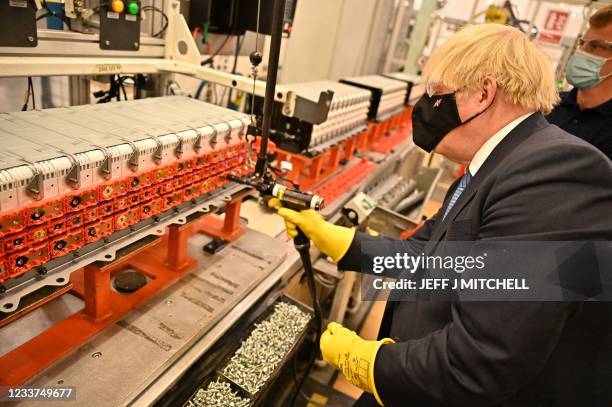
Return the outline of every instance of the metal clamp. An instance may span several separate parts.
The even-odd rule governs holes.
[[[242,139],[242,136],[247,134],[243,134],[244,131],[247,126],[242,120],[240,120],[241,126],[240,130],[238,134],[239,139]],[[231,131],[230,129],[230,133],[231,135]]]
[[[199,129],[193,129],[196,133],[197,135],[195,141],[194,139],[194,143],[193,147],[196,152],[199,152],[200,149],[202,149],[202,138],[203,132]]]
[[[153,158],[158,165],[161,161],[163,157],[163,145],[159,139],[159,138],[155,136],[151,136],[151,137],[156,143],[156,148],[153,154]]]
[[[175,155],[180,158],[183,152],[183,148],[184,140],[183,136],[182,136],[177,133],[178,134],[175,134],[178,139],[178,141],[177,145],[175,149]]]
[[[210,145],[212,149],[214,149],[216,144],[218,144],[217,137],[218,132],[216,128],[213,126],[211,126],[213,130],[213,132],[210,137],[209,144]]]
[[[112,177],[112,156],[109,152],[107,148],[105,147],[93,145],[102,152],[104,156],[104,160],[99,168],[99,171],[103,178],[107,180]]]
[[[74,189],[80,188],[80,171],[81,169],[80,164],[74,155],[60,150],[59,152],[63,154],[70,160],[72,165],[66,177],[66,181],[69,186]]]
[[[130,140],[125,139],[121,139],[132,148],[132,153],[128,161],[130,168],[133,172],[137,172],[139,165],[140,153],[138,149],[136,147],[135,143]]]
[[[28,183],[26,189],[27,194],[34,198],[36,200],[40,200],[44,199],[44,179],[42,171],[37,167],[36,163],[30,162],[22,158],[21,160],[28,164],[28,166],[32,171],[34,175],[33,176]]]

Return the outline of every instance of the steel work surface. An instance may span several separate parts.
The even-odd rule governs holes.
[[[213,256],[206,255],[201,247],[211,239],[198,233],[189,240],[189,254],[199,261],[198,267],[154,299],[135,310],[58,363],[30,382],[28,386],[76,386],[77,402],[81,405],[125,405],[144,389],[227,314],[235,308],[245,296],[282,263],[286,268],[287,245],[266,235],[248,229],[245,235]]]

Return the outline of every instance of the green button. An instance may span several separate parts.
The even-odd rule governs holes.
[[[138,3],[134,2],[130,2],[128,5],[127,10],[129,14],[136,15],[138,14],[140,9]]]

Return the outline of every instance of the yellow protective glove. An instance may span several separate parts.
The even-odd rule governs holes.
[[[293,238],[297,236],[297,227],[325,254],[330,257],[334,262],[338,262],[347,252],[353,240],[355,233],[355,229],[339,226],[326,221],[319,213],[311,209],[298,212],[287,208],[282,207],[281,203],[278,199],[274,198],[267,203],[270,207],[278,209],[278,214],[285,219],[286,232],[289,237]]]
[[[320,343],[320,347],[324,360],[334,368],[342,372],[349,382],[367,392],[372,393],[375,397],[379,404],[383,404],[377,392],[374,381],[374,364],[377,353],[380,347],[385,344],[394,343],[393,339],[387,338],[377,341],[371,341],[365,340],[352,331],[335,322],[331,322],[321,337]]]

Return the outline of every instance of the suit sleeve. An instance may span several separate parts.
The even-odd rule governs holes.
[[[424,223],[409,239],[403,240],[384,237],[373,237],[361,232],[357,232],[347,252],[338,263],[338,269],[348,271],[361,271],[361,264],[372,264],[373,257],[405,252],[413,255],[417,255],[421,254],[425,245],[429,240],[437,224],[438,220],[442,215],[442,209],[445,208],[451,193],[458,186],[459,178],[450,187],[446,195],[441,209]],[[364,251],[364,247],[368,247],[370,251]]]
[[[348,271],[361,271],[361,264],[372,264],[371,258],[391,253],[402,253],[406,252],[415,255],[420,254],[425,244],[431,235],[436,223],[439,214],[436,214],[425,222],[409,239],[404,240],[394,239],[383,237],[374,237],[361,232],[356,232],[355,236],[346,254],[342,257],[338,263],[338,269]],[[361,250],[366,246],[371,249],[367,251]]]
[[[454,302],[449,324],[421,338],[385,345],[378,352],[375,363],[375,384],[381,398],[386,407],[409,405],[480,406],[496,405],[507,399],[535,380],[554,351],[568,319],[578,305],[577,303],[531,302]],[[612,202],[612,165],[590,146],[578,145],[555,146],[553,152],[534,151],[525,153],[524,159],[508,168],[499,184],[489,192],[483,210],[478,240],[610,240],[612,223],[602,218]]]

